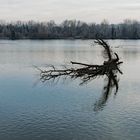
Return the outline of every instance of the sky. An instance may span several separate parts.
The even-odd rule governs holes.
[[[140,20],[140,0],[0,0],[0,20],[11,21],[19,21],[17,20],[26,21],[32,20],[37,21],[46,21],[55,20],[56,23],[59,23],[66,19],[70,19],[68,20],[74,19],[83,21],[88,22],[94,22],[99,23],[105,19],[109,21],[111,23],[117,23],[121,22],[125,19],[129,19]]]

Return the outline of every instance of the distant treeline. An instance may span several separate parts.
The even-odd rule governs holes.
[[[110,24],[106,21],[105,20],[99,24],[95,23],[87,23],[79,21],[73,20],[66,20],[60,24],[56,24],[54,21],[44,22],[36,22],[32,21],[26,22],[22,22],[20,21],[13,23],[0,22],[0,39],[13,39],[11,40],[18,39],[94,39],[98,38],[107,39],[140,39],[140,22],[136,21],[128,20],[124,20],[124,22],[123,23],[115,24]]]

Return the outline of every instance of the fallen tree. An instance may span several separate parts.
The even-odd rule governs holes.
[[[41,70],[40,77],[41,75],[41,81],[44,82],[50,80],[54,80],[63,76],[67,77],[68,75],[71,78],[80,78],[82,82],[79,84],[83,84],[97,77],[97,76],[106,75],[109,77],[111,76],[111,83],[115,85],[116,85],[116,89],[118,89],[117,86],[118,88],[115,78],[115,74],[118,72],[122,74],[122,72],[119,68],[119,65],[124,62],[119,61],[119,57],[118,57],[117,53],[114,53],[115,58],[113,58],[113,54],[111,52],[110,47],[105,41],[101,39],[98,39],[94,42],[99,45],[100,45],[105,49],[105,53],[107,53],[108,59],[107,61],[104,61],[102,65],[93,65],[76,62],[72,62],[71,60],[71,64],[76,65],[79,67],[77,68],[73,67],[71,68],[67,68],[65,65],[65,68],[61,69],[57,69],[55,66],[51,65],[49,69],[48,67],[48,70]]]
[[[75,79],[79,78],[81,81],[81,85],[90,81],[94,79],[98,76],[101,76],[106,75],[107,77],[107,83],[105,87],[104,86],[104,91],[102,96],[100,100],[96,103],[95,107],[95,111],[96,110],[105,104],[108,98],[110,91],[113,87],[116,87],[116,89],[115,93],[117,93],[119,85],[118,87],[118,84],[117,73],[123,74],[119,67],[123,62],[122,61],[121,62],[117,53],[113,53],[110,48],[109,44],[107,44],[104,40],[100,39],[96,39],[98,40],[95,40],[95,43],[103,47],[104,49],[104,55],[105,53],[107,57],[107,61],[104,61],[102,65],[94,65],[71,61],[71,64],[74,65],[73,67],[69,68],[68,69],[65,65],[63,69],[58,69],[54,66],[52,65],[46,70],[41,70],[40,68],[41,73],[40,74],[40,79],[42,82],[51,81],[55,81],[57,78],[57,82],[61,77],[68,78]]]

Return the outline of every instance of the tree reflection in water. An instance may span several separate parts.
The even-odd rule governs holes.
[[[115,72],[110,72],[110,73],[105,79],[105,83],[102,95],[101,96],[97,102],[96,100],[96,103],[94,105],[94,111],[98,111],[104,109],[102,108],[106,105],[106,101],[107,102],[109,97],[111,94],[113,89],[115,88],[114,94],[116,95],[118,91],[119,87],[118,81],[119,83],[119,81],[117,77],[117,74],[113,73]]]

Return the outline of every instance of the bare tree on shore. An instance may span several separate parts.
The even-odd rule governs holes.
[[[32,21],[26,22],[22,22],[20,21],[13,23],[0,22],[0,39],[13,39],[11,40],[18,39],[95,39],[99,38],[106,39],[140,39],[140,22],[136,21],[128,20],[126,20],[122,23],[115,24],[111,24],[105,20],[99,24],[95,23],[86,23],[81,21],[71,20],[66,20],[60,24],[56,24],[54,21],[44,22],[36,22]]]

